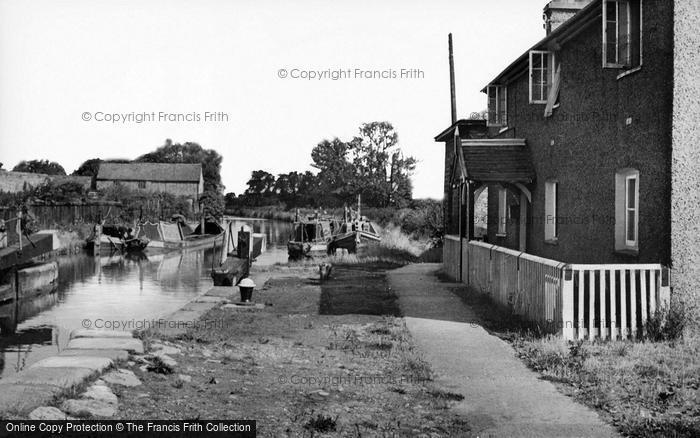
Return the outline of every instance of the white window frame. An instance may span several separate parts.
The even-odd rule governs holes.
[[[506,189],[501,187],[498,192],[498,223],[497,236],[505,236],[507,233],[507,194]]]
[[[602,62],[603,68],[634,69],[640,69],[643,63],[643,0],[639,0],[639,65],[632,65],[633,56],[631,43],[632,39],[632,13],[631,0],[603,0],[602,5]],[[610,22],[615,26],[615,62],[608,62],[608,58],[609,48],[607,38],[607,32],[609,23],[607,7],[609,3],[615,3],[616,18]],[[622,11],[627,15],[626,19],[627,27],[626,31],[627,35],[627,50],[626,57],[628,61],[627,64],[620,59],[620,52],[619,48],[620,40],[620,27],[619,25],[621,8],[623,4],[627,6],[625,11]]]
[[[507,86],[503,85],[489,85],[487,88],[487,126],[494,127],[498,127],[507,126],[507,122],[508,118],[507,113],[508,98],[507,91]],[[495,94],[495,107],[492,112],[491,103],[492,99],[491,94],[492,89]],[[501,108],[501,99],[504,103],[504,108]],[[490,116],[493,112],[494,117]]]
[[[557,222],[558,210],[558,204],[559,184],[557,180],[550,180],[545,182],[545,241],[557,241],[559,236],[559,231]]]
[[[638,228],[639,224],[639,197],[638,193],[639,181],[639,175],[637,174],[627,175],[625,179],[625,242],[628,247],[638,247],[638,236],[639,232]],[[634,181],[635,186],[635,190],[633,203],[633,207],[630,207],[629,190],[630,181]],[[630,213],[634,212],[634,239],[629,240],[630,222]]]
[[[546,104],[548,99],[549,90],[553,83],[555,74],[554,70],[555,62],[555,53],[551,51],[531,50],[529,53],[529,104]],[[546,65],[546,72],[544,73],[545,77],[550,76],[547,83],[548,89],[546,93],[543,91],[539,99],[533,99],[538,96],[533,96],[533,87],[534,83],[533,78],[533,56],[541,56],[543,61],[542,65]],[[544,61],[546,57],[546,63]]]
[[[638,252],[640,242],[639,235],[639,220],[641,207],[639,202],[640,180],[640,174],[638,170],[631,168],[618,170],[615,175],[615,251],[627,251]],[[628,239],[628,232],[630,228],[630,211],[634,211],[634,239]],[[630,208],[629,185],[631,180],[635,181],[634,199],[633,208]]]

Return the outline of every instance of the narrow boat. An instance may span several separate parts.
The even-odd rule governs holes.
[[[127,253],[144,251],[149,244],[150,240],[145,237],[137,237],[138,231],[134,232],[134,230],[123,226],[113,225],[105,225],[103,226],[97,225],[91,237],[87,239],[87,249],[95,254],[104,253]]]
[[[334,234],[340,230],[341,226],[340,221],[330,217],[322,217],[317,214],[306,219],[308,220],[297,220],[294,222],[293,233],[287,245],[289,258],[293,260],[297,260],[303,257],[310,257],[316,255],[323,255],[328,253],[329,243],[332,242]]]
[[[215,221],[206,221],[203,235],[201,229],[198,225],[194,230],[185,223],[180,221],[171,222],[161,221],[157,222],[144,222],[140,224],[139,231],[139,237],[148,238],[150,242],[149,247],[155,249],[171,250],[194,249],[220,244],[224,231],[222,227]]]

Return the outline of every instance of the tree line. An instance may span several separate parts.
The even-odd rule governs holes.
[[[390,122],[371,122],[360,125],[358,135],[347,141],[336,138],[319,142],[311,151],[311,166],[318,171],[292,172],[275,175],[264,170],[253,170],[244,193],[237,196],[233,193],[227,193],[225,199],[227,208],[248,207],[283,204],[288,208],[303,207],[336,207],[353,204],[361,194],[363,205],[374,207],[390,207],[403,208],[412,201],[412,184],[410,178],[415,169],[417,159],[403,154],[399,146],[398,134]]]

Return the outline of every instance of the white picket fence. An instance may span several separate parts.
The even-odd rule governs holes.
[[[669,299],[669,271],[661,264],[601,265],[572,265],[476,241],[453,239],[446,240],[445,256],[454,258],[445,260],[445,269],[449,275],[469,285],[472,289],[488,295],[495,302],[510,309],[524,319],[538,324],[543,331],[561,334],[565,339],[622,338],[642,336],[647,321],[661,304]],[[459,263],[460,251],[462,263],[460,268]]]

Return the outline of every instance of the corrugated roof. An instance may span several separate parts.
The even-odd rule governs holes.
[[[462,155],[467,178],[474,181],[489,182],[529,183],[535,180],[535,173],[526,144],[524,139],[472,139],[462,141]]]
[[[178,163],[101,163],[96,180],[149,181],[188,182],[199,182],[202,170],[201,164]]]

